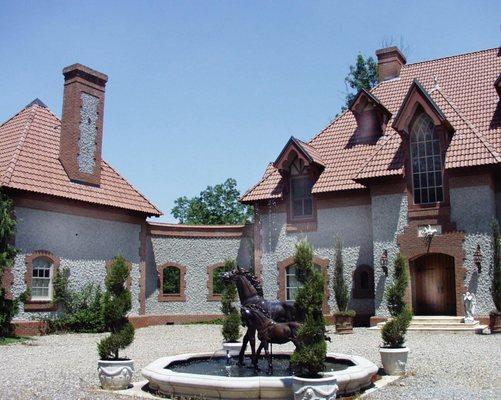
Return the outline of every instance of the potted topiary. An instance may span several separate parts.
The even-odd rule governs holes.
[[[493,262],[492,278],[491,293],[495,308],[490,314],[489,328],[491,333],[501,333],[501,241],[498,221],[495,221],[492,228]]]
[[[338,311],[334,313],[336,333],[341,334],[346,334],[353,333],[353,320],[356,314],[354,310],[348,310],[349,296],[349,289],[345,282],[344,273],[344,266],[342,252],[342,242],[340,238],[336,238],[335,243],[336,252],[335,259],[334,279],[333,284],[335,298],[338,309]]]
[[[407,263],[403,255],[399,253],[396,258],[392,284],[387,289],[386,296],[388,307],[391,317],[382,328],[382,334],[383,346],[380,347],[380,351],[383,367],[386,373],[390,375],[397,375],[405,372],[409,350],[405,345],[405,336],[413,315],[405,301],[405,292],[408,284]]]
[[[228,358],[239,354],[242,344],[239,340],[240,336],[240,329],[241,321],[239,312],[233,304],[237,299],[237,291],[236,286],[233,282],[229,282],[224,287],[221,294],[221,310],[224,315],[224,319],[222,327],[223,343],[223,349],[226,350]],[[236,268],[236,262],[233,260],[226,260],[223,270],[226,272]]]
[[[106,291],[103,298],[103,314],[107,329],[112,333],[109,336],[101,340],[98,344],[98,351],[100,358],[98,362],[98,373],[102,388],[112,390],[119,390],[126,389],[130,383],[134,369],[133,360],[125,358],[119,358],[119,350],[127,347],[133,342],[134,336],[134,329],[127,318],[127,314],[131,309],[131,292],[126,288],[126,284],[129,274],[129,268],[124,258],[119,254],[113,261],[110,268],[107,272],[105,281]]]
[[[298,314],[304,316],[304,321],[298,331],[297,336],[298,345],[291,357],[291,367],[294,373],[292,380],[294,399],[312,398],[317,399],[335,399],[338,388],[336,376],[322,375],[327,350],[325,339],[325,323],[322,308],[324,297],[324,278],[321,272],[314,267],[313,260],[313,251],[311,247],[305,240],[296,245],[296,249],[294,257],[298,281],[303,285],[298,289],[294,304]]]

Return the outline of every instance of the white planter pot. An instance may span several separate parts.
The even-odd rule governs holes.
[[[242,346],[242,343],[240,342],[224,342],[223,345],[223,350],[228,351],[230,356],[238,356]]]
[[[98,360],[98,374],[102,388],[108,390],[122,390],[127,389],[131,381],[134,369],[133,360]]]
[[[292,376],[292,387],[294,396],[294,400],[335,400],[338,389],[337,380],[336,376],[327,376],[315,379],[296,377],[298,376]]]
[[[400,348],[386,348],[380,347],[380,353],[383,366],[386,373],[390,375],[400,375],[405,373],[407,361],[409,350],[410,349],[406,347]]]

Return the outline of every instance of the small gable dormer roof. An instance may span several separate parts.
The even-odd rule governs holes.
[[[419,105],[432,119],[435,125],[439,125],[448,122],[443,112],[433,100],[429,93],[424,88],[416,78],[412,82],[392,124],[392,128],[401,134],[404,132],[408,132],[410,123],[415,113],[415,112]]]
[[[295,138],[292,136],[284,147],[274,163],[273,166],[280,171],[288,170],[290,164],[295,157],[302,159],[306,165],[315,164],[324,169],[325,164],[317,150],[312,146]]]
[[[386,118],[386,123],[391,117],[391,113],[381,102],[377,97],[370,92],[363,88],[357,93],[357,94],[349,106],[349,110],[354,114],[355,118],[357,118],[357,114],[359,114],[361,110],[367,103],[371,104],[375,107],[377,107]]]
[[[500,73],[494,84],[495,87],[500,98],[501,100],[501,75]]]

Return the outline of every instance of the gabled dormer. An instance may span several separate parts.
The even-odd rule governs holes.
[[[496,80],[494,84],[495,87],[497,91],[498,95],[500,98],[501,100],[501,73]]]
[[[349,108],[353,114],[357,122],[357,127],[355,133],[356,143],[366,143],[370,142],[375,143],[379,137],[383,134],[392,115],[380,101],[371,93],[365,89],[361,89],[352,102]]]

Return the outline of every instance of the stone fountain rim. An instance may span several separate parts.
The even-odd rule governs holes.
[[[198,393],[203,389],[219,392],[227,390],[235,391],[262,390],[289,390],[292,385],[292,375],[286,376],[222,377],[224,376],[197,374],[173,371],[165,367],[176,361],[186,361],[192,358],[212,357],[214,353],[205,352],[201,353],[187,353],[159,358],[142,369],[141,373],[149,382],[154,390],[162,385],[170,387],[177,385],[183,387],[190,386],[193,390],[191,394]],[[372,382],[372,376],[377,373],[378,367],[370,361],[360,356],[340,353],[327,353],[327,357],[350,361],[355,365],[349,366],[344,370],[325,373],[326,376],[336,375],[340,393],[349,394],[369,386]],[[280,355],[290,355],[293,351],[280,351],[273,354]]]

